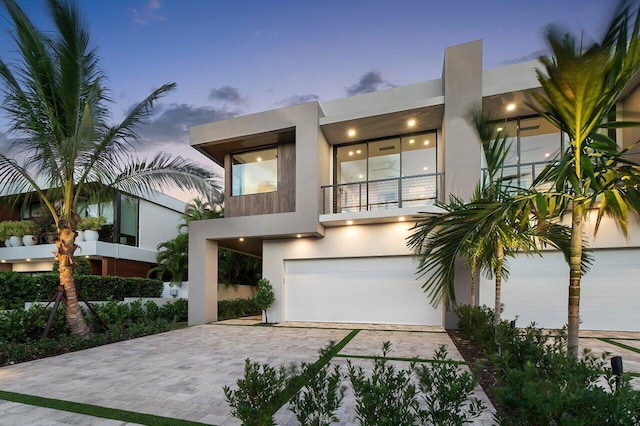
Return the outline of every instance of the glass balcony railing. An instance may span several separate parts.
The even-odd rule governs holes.
[[[323,200],[323,214],[367,211],[379,209],[386,209],[416,207],[433,204],[443,192],[442,186],[444,173],[433,173],[420,175],[332,185],[322,186]]]

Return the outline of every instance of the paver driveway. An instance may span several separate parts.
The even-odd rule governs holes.
[[[0,390],[101,406],[219,425],[238,425],[239,421],[231,417],[221,388],[226,384],[234,388],[237,378],[242,377],[245,357],[275,366],[317,361],[318,350],[332,341],[339,342],[355,328],[364,328],[340,352],[331,362],[344,365],[347,359],[366,368],[372,362],[355,357],[380,355],[382,341],[392,342],[392,357],[430,359],[441,344],[447,345],[451,359],[463,360],[446,333],[429,327],[338,325],[334,328],[323,328],[328,324],[283,324],[277,327],[255,327],[244,325],[247,321],[236,321],[237,325],[221,324],[202,325],[31,362],[0,368]],[[124,422],[0,400],[0,425],[120,425]],[[607,351],[624,356],[626,371],[640,372],[640,354],[611,343],[618,342],[632,348],[640,348],[640,335],[628,333],[608,335],[602,332],[585,332],[580,345],[592,347],[596,352]],[[342,426],[355,424],[355,400],[348,391],[339,414]],[[276,415],[276,422],[284,426],[298,424],[286,405]],[[492,407],[477,423],[491,424]],[[487,402],[484,393],[478,389],[476,394]],[[406,366],[406,362],[394,362],[400,367]]]
[[[354,326],[341,328],[313,328],[311,324],[303,326],[255,327],[240,325],[224,325],[219,323],[188,328],[54,357],[0,368],[0,390],[101,406],[219,425],[236,425],[240,422],[231,417],[222,389],[225,384],[234,387],[237,379],[242,376],[245,358],[277,366],[317,361],[318,350],[332,341],[337,342],[346,337]],[[382,342],[391,340],[393,357],[431,358],[436,348],[443,344],[447,345],[452,359],[463,360],[445,332],[425,328],[397,327],[393,331],[371,326],[373,330],[361,330],[332,362],[343,363],[349,355],[379,355]],[[114,425],[124,423],[0,400],[0,425],[36,424],[57,425],[63,424]],[[355,424],[354,399],[347,393],[340,415],[343,425]],[[298,424],[285,405],[276,415],[277,424]],[[359,365],[371,364],[369,360],[354,360]],[[490,412],[481,422],[489,424]],[[480,397],[486,398],[480,389]]]

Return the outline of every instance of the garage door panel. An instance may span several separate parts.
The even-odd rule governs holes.
[[[349,322],[440,325],[442,321],[441,308],[434,308],[429,305],[428,300],[415,277],[415,268],[410,257],[399,256],[397,257],[341,259],[317,259],[291,260],[285,262],[285,320],[291,321]]]

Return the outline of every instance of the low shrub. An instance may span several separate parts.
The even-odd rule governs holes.
[[[232,415],[242,421],[242,425],[261,426],[270,426],[275,425],[273,418],[274,409],[273,400],[286,388],[289,376],[283,365],[277,370],[267,364],[261,364],[245,359],[244,378],[237,379],[237,389],[232,390],[227,386],[223,387],[225,397],[232,409]]]
[[[338,365],[334,365],[332,369],[327,365],[315,372],[312,364],[302,363],[302,376],[307,380],[304,388],[292,396],[289,406],[292,411],[301,425],[327,426],[340,421],[336,414],[342,402],[346,388],[341,385],[343,376]]]
[[[356,412],[361,424],[370,426],[395,425],[417,425],[420,417],[420,410],[416,386],[410,382],[415,368],[414,362],[410,364],[409,369],[397,369],[385,358],[390,350],[390,342],[384,342],[382,352],[382,358],[376,358],[373,362],[373,370],[370,377],[366,376],[363,368],[354,366],[349,359],[347,362],[349,379],[356,399]]]
[[[61,354],[102,345],[158,333],[170,330],[172,325],[164,320],[160,319],[152,322],[141,324],[133,324],[128,326],[120,325],[112,326],[107,332],[91,334],[87,337],[80,337],[72,335],[30,341],[26,343],[0,341],[0,366],[4,366]]]
[[[243,317],[261,314],[261,310],[253,299],[234,299],[232,300],[224,300],[218,302],[218,320],[223,320]]]
[[[632,390],[628,377],[623,377],[620,388],[616,391],[612,374],[606,363],[607,353],[598,358],[587,349],[578,360],[568,357],[566,353],[567,339],[565,330],[560,330],[553,336],[533,324],[522,330],[512,328],[505,322],[493,326],[493,315],[489,307],[459,309],[462,330],[484,351],[490,362],[497,384],[494,390],[497,402],[496,421],[502,425],[533,425],[640,424],[640,392]],[[483,323],[472,324],[474,319]]]

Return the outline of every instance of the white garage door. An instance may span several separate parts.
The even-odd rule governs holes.
[[[580,326],[583,330],[623,330],[637,331],[640,324],[640,279],[640,249],[614,249],[612,250],[593,250],[594,263],[588,273],[581,279]],[[503,317],[511,319],[518,316],[518,326],[525,326],[534,321],[541,327],[559,328],[567,323],[567,315],[569,268],[562,255],[557,252],[546,252],[543,258],[520,256],[511,261],[509,280],[502,284],[502,301],[505,306]],[[482,303],[493,306],[494,288],[493,281],[482,279],[480,293]]]
[[[433,308],[421,288],[421,281],[416,280],[414,265],[410,256],[398,256],[396,257],[375,257],[340,259],[310,259],[285,261],[285,321],[304,321],[435,325],[442,325],[442,307]]]

